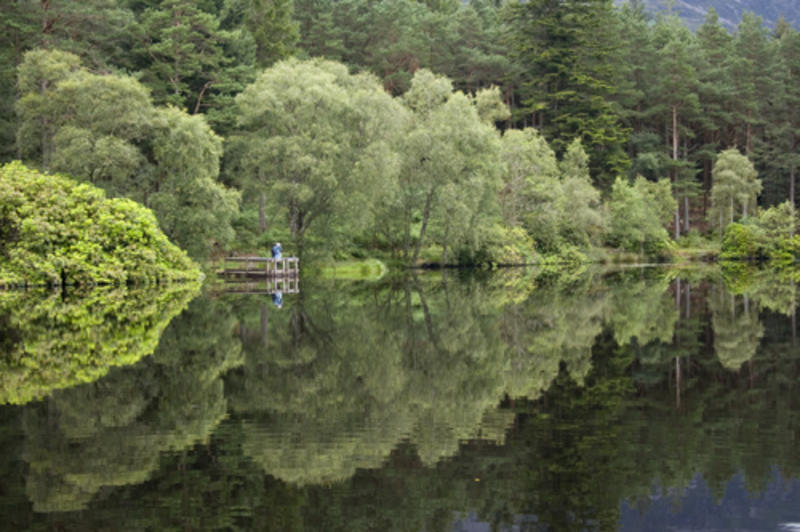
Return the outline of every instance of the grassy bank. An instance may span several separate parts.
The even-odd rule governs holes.
[[[311,270],[312,275],[318,278],[323,279],[356,280],[366,280],[373,281],[378,280],[384,276],[388,270],[387,266],[381,261],[377,259],[370,259],[360,260],[352,259],[354,260],[327,262],[314,266]]]

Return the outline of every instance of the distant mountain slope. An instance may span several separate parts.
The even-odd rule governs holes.
[[[730,28],[735,28],[741,19],[742,14],[748,10],[762,17],[768,26],[773,27],[782,15],[796,28],[800,27],[800,1],[796,0],[676,0],[675,5],[677,11],[690,27],[695,28],[701,24],[708,9],[712,7],[717,11],[722,23]],[[654,12],[666,9],[667,2],[663,0],[644,0],[645,4]],[[624,3],[628,0],[617,0],[618,5]]]

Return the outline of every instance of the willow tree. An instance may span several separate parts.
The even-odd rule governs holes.
[[[493,207],[485,192],[489,191],[493,194],[500,188],[499,137],[491,121],[482,119],[478,111],[477,101],[486,110],[485,98],[474,99],[459,92],[453,92],[450,80],[422,69],[415,74],[411,88],[403,97],[404,102],[413,115],[411,129],[402,142],[402,164],[399,179],[405,218],[405,255],[412,263],[417,261],[431,221],[435,219],[442,224],[440,242],[445,251],[450,243],[448,228],[459,224],[471,228],[469,238],[477,235],[476,216]],[[411,227],[418,218],[421,222],[413,253],[411,249]],[[437,216],[449,210],[451,215],[461,214],[457,219],[452,216]]]
[[[632,185],[619,177],[614,183],[608,203],[609,223],[606,239],[608,244],[643,253],[659,253],[669,238],[664,226],[671,214],[678,206],[670,192],[670,183],[665,179],[658,182],[650,182],[639,176]]]
[[[522,130],[507,130],[501,140],[500,152],[503,165],[503,185],[500,195],[500,201],[505,223],[511,226],[523,226],[536,241],[539,248],[552,249],[556,247],[559,238],[558,223],[559,206],[562,196],[558,178],[559,169],[557,160],[554,153],[544,138],[533,128],[526,128]]]
[[[736,211],[741,206],[741,217],[748,217],[748,207],[755,208],[757,196],[761,190],[761,181],[756,178],[758,174],[750,160],[736,149],[732,148],[720,153],[712,171],[713,181],[711,192],[712,207],[709,216],[711,223],[716,225],[721,234],[727,225],[735,221]]]
[[[87,71],[75,55],[57,51],[37,50],[28,53],[17,71],[21,96],[16,106],[19,114],[18,146],[24,160],[49,170],[67,173],[78,179],[102,187],[110,196],[122,196],[138,201],[153,209],[166,234],[196,257],[205,257],[214,243],[224,244],[232,237],[231,218],[238,210],[238,193],[225,188],[217,180],[223,142],[200,116],[191,117],[178,109],[154,107],[147,89],[133,77],[117,75],[99,75]]]
[[[714,350],[721,364],[729,370],[736,371],[747,361],[753,358],[757,351],[764,333],[764,327],[759,318],[757,304],[751,304],[747,294],[743,295],[740,305],[736,295],[720,285],[719,290],[715,290],[709,301],[712,314],[712,322],[714,333]]]
[[[260,203],[262,229],[266,229],[265,201],[268,196],[273,202],[272,211],[284,215],[298,254],[303,255],[307,235],[312,231],[329,241],[337,237],[335,229],[353,235],[369,223],[371,212],[369,207],[396,173],[392,147],[397,133],[402,132],[405,112],[381,87],[371,74],[349,75],[346,65],[324,60],[299,61],[292,59],[278,63],[264,72],[238,96],[240,157],[236,163],[241,169],[245,190]]]

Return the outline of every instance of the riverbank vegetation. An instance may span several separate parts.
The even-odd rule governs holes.
[[[652,18],[636,0],[615,8],[611,0],[589,2],[389,1],[225,0],[63,1],[46,3],[14,2],[0,17],[8,36],[0,53],[0,123],[0,160],[16,158],[37,169],[64,173],[151,208],[166,236],[201,262],[232,251],[262,254],[275,239],[287,243],[287,252],[317,261],[379,258],[393,264],[510,264],[683,257],[709,254],[721,244],[720,257],[794,259],[796,153],[799,119],[800,34],[784,22],[768,30],[757,17],[748,14],[731,34],[712,11],[694,34],[674,14]]]

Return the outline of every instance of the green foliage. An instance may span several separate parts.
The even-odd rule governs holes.
[[[14,291],[0,291],[0,311],[4,349],[0,365],[0,403],[22,404],[45,396],[57,390],[96,380],[107,374],[112,367],[133,364],[154,352],[165,328],[198,292],[197,284],[166,284],[155,288],[96,287],[87,291],[70,292],[66,297],[56,292],[49,293]]]
[[[512,265],[535,264],[542,258],[536,250],[536,245],[527,231],[520,227],[510,227],[496,223],[487,235],[485,247],[481,249],[484,258],[470,257],[469,261],[473,264],[485,264],[489,263],[501,265]]]
[[[152,89],[153,97],[157,104],[172,104],[193,114],[204,113],[216,129],[227,132],[234,125],[233,98],[253,79],[257,45],[251,31],[258,29],[258,21],[263,19],[263,6],[253,5],[247,12],[248,28],[241,27],[230,30],[221,29],[219,19],[216,14],[203,9],[194,2],[183,0],[162,0],[141,13],[136,28],[137,46],[133,51],[142,74],[142,82]],[[258,51],[264,61],[268,61],[270,53],[261,33],[259,34]]]
[[[266,67],[279,60],[285,59],[293,52],[299,36],[298,25],[293,18],[293,0],[246,0],[245,25],[253,36],[257,46],[257,60],[260,65]]]
[[[0,220],[4,237],[0,249],[0,281],[3,285],[72,284],[117,284],[197,279],[200,273],[196,265],[161,232],[153,215],[149,210],[127,199],[107,199],[103,191],[87,184],[78,184],[68,178],[39,173],[16,162],[0,167]]]
[[[628,133],[620,121],[619,108],[610,98],[615,86],[616,76],[613,64],[615,56],[615,21],[612,2],[608,0],[596,0],[584,4],[546,0],[536,0],[511,5],[509,42],[512,56],[521,68],[521,108],[533,117],[533,125],[540,127],[559,155],[564,153],[569,143],[576,137],[581,138],[589,150],[594,170],[594,180],[604,188],[608,186],[613,178],[625,170],[629,163],[623,148]]]
[[[713,170],[714,182],[711,192],[711,209],[709,213],[709,220],[722,234],[729,223],[733,223],[736,219],[747,217],[748,209],[754,214],[756,197],[762,188],[761,181],[757,179],[757,172],[748,158],[735,149],[729,149],[719,154]],[[741,216],[737,210],[741,206]]]
[[[722,258],[738,258],[742,259],[753,258],[759,258],[760,248],[760,244],[764,239],[764,235],[759,230],[757,226],[750,224],[746,225],[738,223],[731,223],[727,227],[723,236],[722,249]]]
[[[173,237],[174,242],[194,257],[208,257],[215,246],[224,249],[234,238],[232,219],[238,214],[239,192],[225,187],[216,180],[219,170],[219,162],[222,155],[222,139],[216,135],[200,116],[191,116],[171,107],[157,110],[152,134],[155,169],[152,177],[158,185],[156,190],[148,195],[148,205],[152,208],[165,232]]]
[[[608,204],[609,220],[609,229],[605,239],[609,245],[635,251],[652,256],[658,256],[664,253],[668,245],[669,238],[662,224],[676,206],[675,201],[669,192],[671,186],[667,180],[662,180],[656,183],[650,182],[638,176],[632,185],[625,180],[618,177],[613,186]]]
[[[131,198],[152,208],[166,234],[196,258],[207,258],[214,245],[226,246],[233,237],[232,220],[238,209],[238,193],[225,189],[217,180],[223,140],[213,132],[201,116],[191,116],[173,107],[153,108],[147,88],[133,77],[93,74],[82,68],[77,57],[63,52],[39,50],[28,53],[17,71],[22,98],[16,104],[22,120],[18,132],[18,144],[24,159],[52,171],[63,172],[103,188],[109,195]]]
[[[797,219],[795,209],[786,201],[785,203],[771,207],[761,212],[758,217],[748,219],[743,223],[733,223],[728,225],[723,236],[722,247],[722,257],[728,259],[768,259],[776,263],[796,261],[800,256],[800,236],[796,235]]]
[[[266,194],[271,202],[270,224],[284,216],[299,254],[303,253],[307,233],[316,231],[321,238],[334,239],[337,230],[349,229],[351,237],[371,222],[373,212],[368,207],[384,189],[383,184],[394,179],[397,171],[396,156],[391,149],[395,136],[402,130],[404,119],[398,105],[382,90],[373,77],[366,75],[351,76],[343,65],[321,60],[301,62],[294,59],[278,63],[264,72],[237,97],[240,130],[238,140],[241,144],[232,163],[241,168],[242,185],[253,203]],[[389,120],[398,120],[391,127]]]
[[[765,206],[795,201],[800,131],[800,34],[784,24],[770,34],[757,16],[745,15],[733,36],[712,9],[694,34],[673,14],[652,20],[640,2],[534,0],[530,2],[378,0],[62,0],[46,2],[11,0],[0,15],[4,32],[0,55],[0,160],[17,158],[43,169],[67,173],[152,207],[169,237],[199,258],[232,245],[235,197],[205,177],[205,159],[182,158],[179,188],[153,155],[157,148],[179,153],[190,139],[163,134],[164,111],[152,108],[152,100],[204,117],[225,138],[225,182],[238,187],[246,202],[234,247],[250,251],[289,232],[286,194],[247,176],[273,160],[245,161],[251,144],[241,141],[255,130],[236,131],[241,112],[234,99],[255,79],[257,66],[268,67],[292,55],[340,61],[352,73],[371,72],[385,90],[415,109],[424,71],[441,78],[445,93],[463,92],[484,122],[502,124],[504,132],[534,126],[561,159],[568,158],[577,138],[589,158],[581,163],[605,195],[618,175],[641,175],[653,182],[669,175],[681,212],[673,211],[676,238],[708,213],[721,238],[726,224],[755,213],[756,198]],[[383,95],[361,105],[363,115],[380,114],[378,131],[326,136],[328,146],[349,145],[342,152],[317,146],[313,164],[321,169],[312,189],[331,199],[314,220],[307,246],[316,257],[382,251],[413,256],[430,244],[433,255],[453,264],[458,256],[478,260],[498,241],[499,214],[513,228],[524,225],[545,255],[571,244],[581,249],[602,242],[607,220],[600,216],[597,192],[561,167],[561,192],[543,182],[524,192],[516,179],[505,179],[498,212],[496,154],[475,155],[485,177],[439,187],[431,197],[419,174],[402,180],[422,154],[401,140],[422,123]],[[711,175],[717,153],[740,147],[758,171],[763,185],[728,186],[725,176]],[[328,166],[357,168],[365,188],[341,186],[351,205],[326,188],[331,182]],[[353,136],[363,139],[356,151],[371,147],[357,166],[341,153],[353,151]],[[528,209],[528,219],[519,218],[519,207],[531,198],[553,210]],[[194,141],[207,148],[219,140],[196,126]],[[351,116],[341,131],[356,129]],[[306,124],[322,119],[305,113]],[[166,121],[185,128],[186,119]],[[298,97],[315,101],[309,90]],[[294,109],[280,110],[285,120]]]
[[[591,184],[588,166],[588,157],[579,139],[572,141],[561,162],[557,162],[554,153],[534,128],[506,131],[501,141],[501,159],[504,164],[504,185],[500,193],[500,203],[506,225],[513,226],[522,225],[536,242],[537,250],[545,254],[559,253],[563,247],[576,246],[586,248],[596,242],[604,229],[599,193]]]
[[[412,87],[403,99],[411,112],[411,125],[400,146],[399,200],[394,204],[399,206],[405,229],[404,254],[414,264],[426,237],[432,237],[443,249],[443,262],[447,262],[448,248],[472,254],[483,246],[486,228],[496,219],[496,193],[499,186],[499,137],[495,129],[481,118],[475,100],[459,92],[453,92],[450,80],[421,69],[414,76]],[[416,213],[420,213],[421,224],[413,253],[411,253],[411,229]],[[481,106],[486,106],[487,98],[497,97],[488,93],[482,100]]]

